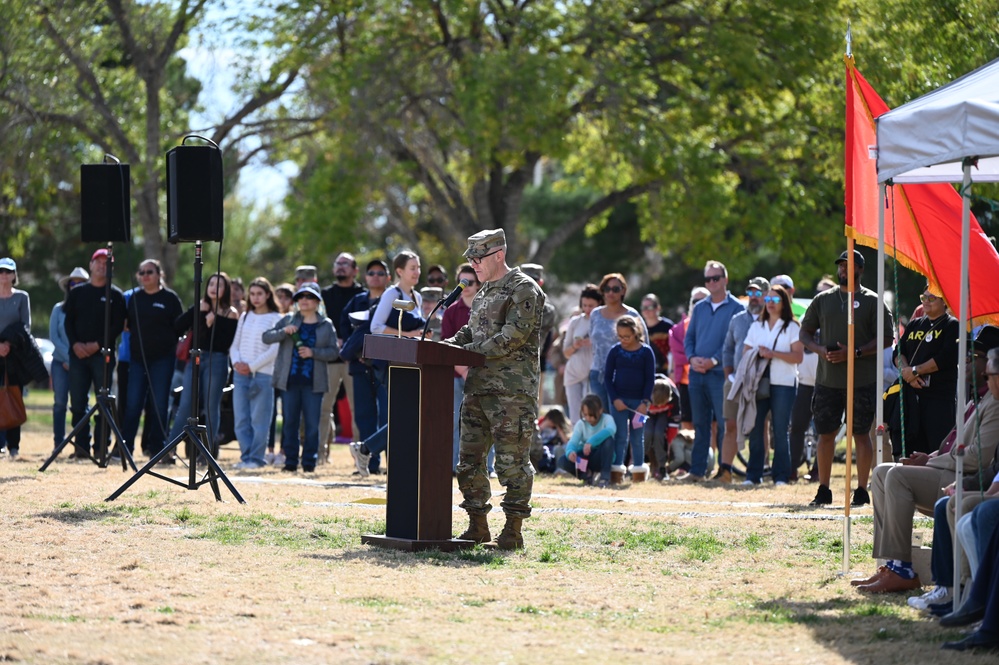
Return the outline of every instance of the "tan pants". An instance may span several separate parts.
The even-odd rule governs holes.
[[[905,466],[898,464],[880,464],[874,470],[871,490],[874,513],[874,532],[873,555],[874,559],[896,559],[904,561],[911,561],[913,516],[916,510],[932,516],[935,502],[944,495],[942,488],[954,481],[955,472],[927,466]]]
[[[329,446],[333,443],[336,434],[333,416],[333,409],[341,381],[345,387],[352,418],[351,427],[356,439],[357,428],[353,421],[354,406],[353,383],[348,373],[348,364],[344,362],[327,363],[328,381],[328,390],[324,395],[321,411],[319,436],[320,448],[320,459],[324,461],[328,459]]]

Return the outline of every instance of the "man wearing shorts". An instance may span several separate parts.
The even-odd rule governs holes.
[[[875,416],[877,372],[881,371],[883,349],[892,346],[894,329],[890,313],[876,293],[860,285],[864,269],[864,256],[854,249],[854,282],[857,289],[852,304],[848,287],[848,258],[845,250],[836,261],[839,287],[827,290],[817,295],[810,304],[801,323],[800,339],[805,348],[817,354],[819,359],[812,403],[813,420],[818,434],[817,460],[820,484],[811,506],[829,505],[833,502],[829,485],[837,435],[846,408],[847,374],[848,307],[853,307],[855,344],[853,415],[853,432],[856,448],[858,486],[853,495],[851,505],[858,506],[871,502],[866,489],[871,470],[873,452],[870,431]],[[878,306],[884,308],[884,329],[877,331]]]

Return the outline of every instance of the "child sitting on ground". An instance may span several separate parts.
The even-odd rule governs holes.
[[[610,470],[614,453],[613,438],[617,430],[613,417],[603,412],[603,404],[598,396],[590,394],[582,399],[580,411],[580,419],[575,425],[572,435],[566,445],[565,454],[558,459],[559,473],[581,477],[588,483],[592,483],[596,473],[600,473],[596,484],[602,488],[610,483]]]
[[[644,427],[645,454],[648,459],[657,479],[666,478],[669,455],[667,445],[672,452],[672,444],[679,429],[681,419],[679,392],[672,380],[662,374],[656,374],[647,421]],[[679,459],[683,460],[684,456],[681,443],[679,453]],[[674,453],[674,459],[678,456]]]
[[[556,471],[556,462],[565,452],[565,447],[571,435],[570,425],[564,413],[560,407],[552,407],[538,422],[539,431],[538,436],[539,445],[536,451],[532,450],[532,462],[538,471],[549,473]]]

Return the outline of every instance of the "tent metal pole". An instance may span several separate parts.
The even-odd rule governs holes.
[[[885,286],[885,260],[886,256],[885,245],[886,236],[885,217],[886,183],[882,182],[879,186],[879,229],[877,291],[880,302],[884,304]],[[883,408],[884,378],[884,371],[879,371],[876,376],[876,415],[875,422],[877,443],[875,465],[882,463],[884,459],[883,454],[885,433]],[[884,307],[877,307],[877,325],[878,335],[884,328]],[[883,348],[879,353],[879,363],[883,364]],[[895,237],[892,244],[896,242]]]
[[[972,161],[966,157],[963,162],[962,199],[961,255],[959,286],[959,320],[961,333],[958,339],[958,374],[957,399],[956,446],[961,447],[964,441],[965,425],[964,410],[967,399],[966,383],[963,379],[966,375],[968,333],[970,326],[971,313],[969,309],[970,253],[970,227],[971,169]],[[962,559],[963,554],[959,538],[954,538],[954,578],[953,582],[954,608],[959,608],[962,597],[960,586]],[[956,526],[961,517],[961,511],[963,475],[963,465],[959,459],[956,477],[956,492],[953,500],[955,508],[954,525]]]
[[[842,564],[842,573],[848,573],[850,569],[851,533],[851,499],[853,448],[854,441],[853,430],[854,415],[855,343],[855,312],[854,305],[858,286],[855,279],[855,264],[854,255],[855,243],[853,237],[847,236],[847,264],[849,300],[847,307],[848,328],[847,355],[846,423],[845,489]]]

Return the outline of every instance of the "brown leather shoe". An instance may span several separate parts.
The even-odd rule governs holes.
[[[899,592],[920,589],[922,586],[918,576],[911,579],[904,578],[892,571],[888,570],[880,579],[870,584],[858,587],[860,591],[874,594]]]
[[[856,579],[850,581],[851,586],[857,587],[870,584],[880,579],[887,570],[887,566],[880,566],[875,573],[875,574],[865,579]]]

